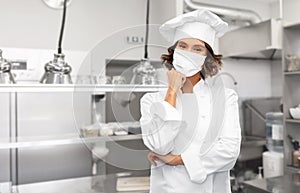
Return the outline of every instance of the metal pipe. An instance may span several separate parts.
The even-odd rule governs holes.
[[[215,78],[217,78],[219,76],[225,75],[230,77],[232,80],[234,85],[237,85],[237,82],[233,75],[227,72],[221,72],[217,74]],[[214,82],[215,84],[215,81]]]
[[[189,11],[197,9],[204,8],[209,10],[213,12],[218,15],[223,16],[226,18],[233,20],[243,21],[248,22],[251,24],[258,23],[262,21],[261,17],[255,12],[250,10],[243,9],[231,8],[220,6],[204,4],[204,3],[193,2],[193,0],[184,0],[185,4],[186,4]]]
[[[282,19],[283,19],[283,0],[279,0],[279,18]]]
[[[150,0],[147,0],[146,13],[146,29],[145,38],[144,53],[144,58],[147,59],[148,57],[148,44],[149,28],[149,21],[150,5]]]
[[[63,5],[63,13],[61,25],[59,40],[58,45],[58,54],[62,54],[62,43],[64,31],[66,18],[67,4],[67,0],[64,0]]]

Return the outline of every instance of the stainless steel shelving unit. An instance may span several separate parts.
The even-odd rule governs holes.
[[[102,94],[108,92],[156,92],[167,88],[167,85],[134,85],[126,84],[120,85],[108,84],[86,85],[80,85],[72,84],[68,85],[54,84],[15,84],[11,85],[0,85],[0,93],[10,93],[14,94],[21,93],[40,93],[47,92],[45,93],[75,92],[84,92],[94,94]],[[64,145],[68,145],[82,143],[94,143],[98,141],[114,141],[131,140],[142,139],[141,135],[131,135],[109,136],[89,137],[87,138],[81,137],[77,134],[71,134],[56,136],[40,136],[21,138],[20,137],[8,139],[0,139],[0,149],[10,149],[25,148],[47,146]]]
[[[296,71],[288,72],[287,67],[288,63],[284,57],[290,54],[294,54],[300,57],[300,21],[288,21],[291,19],[285,16],[285,20],[283,26],[283,43],[282,62],[283,84],[283,94],[284,120],[284,141],[285,139],[284,148],[284,167],[286,173],[300,173],[300,168],[293,167],[292,162],[292,156],[293,148],[287,136],[287,135],[291,135],[295,140],[300,140],[300,120],[292,118],[289,112],[289,108],[297,106],[300,102],[300,71]],[[284,7],[286,8],[290,6],[292,1],[289,0],[284,2],[285,3]],[[294,9],[298,6],[294,6]],[[293,12],[290,9],[289,12]]]
[[[300,124],[300,120],[294,119],[286,119],[286,122],[289,123],[293,123]]]
[[[8,152],[9,166],[9,180],[15,184],[19,184],[19,173],[18,167],[22,161],[18,158],[19,152],[41,152],[50,147],[57,147],[57,149],[77,147],[93,147],[97,145],[101,146],[107,142],[114,142],[119,143],[132,140],[142,140],[142,134],[136,134],[107,136],[87,137],[82,137],[76,129],[76,128],[68,133],[55,133],[54,131],[58,131],[55,127],[53,132],[47,136],[33,135],[18,135],[22,128],[19,128],[15,125],[20,112],[17,112],[17,97],[32,95],[35,96],[35,100],[39,100],[39,97],[50,94],[66,96],[70,98],[70,100],[74,100],[74,98],[84,96],[81,100],[85,97],[89,102],[79,104],[81,105],[93,105],[94,95],[105,95],[106,93],[119,92],[131,93],[135,92],[139,92],[143,93],[148,92],[155,92],[167,89],[167,85],[136,85],[124,84],[120,85],[108,84],[97,84],[93,85],[89,84],[86,85],[82,84],[72,84],[64,85],[31,83],[33,84],[24,84],[0,85],[0,93],[6,96],[10,104],[6,107],[10,111],[9,115],[10,117],[9,124],[2,127],[9,129],[9,137],[0,138],[0,150],[3,152]],[[26,99],[21,99],[25,102]],[[25,107],[23,105],[20,109]],[[113,143],[106,143],[111,145]]]

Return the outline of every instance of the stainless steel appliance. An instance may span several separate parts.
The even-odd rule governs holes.
[[[65,135],[72,134],[79,134],[79,126],[91,123],[91,98],[90,93],[77,93],[67,92],[65,93],[18,93],[16,100],[17,104],[16,117],[16,125],[15,129],[19,138],[24,138],[31,137],[35,138],[44,137],[55,139],[57,137],[61,138]],[[17,170],[16,183],[20,184],[60,179],[91,175],[91,153],[84,143],[76,145],[55,146],[27,148],[19,149],[16,154],[17,158],[16,169]],[[75,97],[76,102],[73,101]]]
[[[10,120],[10,94],[8,93],[0,93],[1,108],[0,109],[0,139],[8,141],[10,135],[9,128],[11,123]],[[10,155],[10,150],[8,149],[4,149],[0,150],[0,176],[0,183],[2,182],[6,182],[10,181]]]
[[[65,145],[58,145],[52,146],[52,141],[60,139],[67,139],[70,134],[73,136],[79,135],[79,127],[82,125],[90,124],[91,120],[91,97],[90,93],[81,93],[63,92],[51,93],[47,92],[41,93],[20,93],[0,93],[0,139],[1,146],[0,151],[0,182],[6,182],[11,181],[15,184],[21,184],[52,180],[86,176],[91,176],[91,153],[84,142],[75,144]],[[26,143],[26,146],[18,145],[19,148],[5,147],[11,142],[18,144]],[[46,141],[48,145],[39,145]],[[35,141],[35,146],[29,144]]]

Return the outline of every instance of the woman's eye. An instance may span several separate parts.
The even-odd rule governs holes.
[[[187,47],[183,45],[179,45],[180,48],[185,48]]]
[[[201,52],[203,50],[200,48],[195,48],[194,51]]]

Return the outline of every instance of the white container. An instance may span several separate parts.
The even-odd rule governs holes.
[[[280,176],[284,175],[283,174],[283,160],[284,156],[283,153],[273,152],[268,151],[263,153],[263,160],[264,178],[266,178]]]
[[[290,108],[289,111],[291,115],[292,118],[296,119],[300,119],[300,104],[298,107],[294,108]]]

